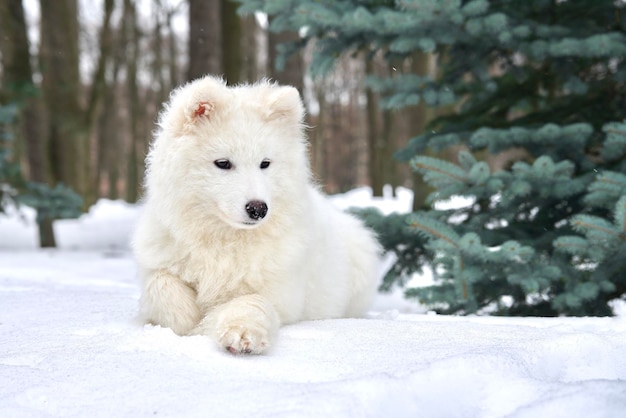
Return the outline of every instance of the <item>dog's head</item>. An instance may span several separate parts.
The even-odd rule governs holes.
[[[190,83],[173,92],[170,102],[162,113],[159,122],[160,129],[149,154],[147,182],[149,196],[158,194],[160,199],[176,199],[197,217],[201,212],[207,217],[215,217],[233,227],[242,229],[259,227],[278,210],[284,210],[285,195],[293,196],[297,189],[303,189],[309,177],[309,170],[303,128],[304,109],[297,90],[292,87],[275,85],[265,81],[252,85],[227,87],[221,79],[206,77]]]

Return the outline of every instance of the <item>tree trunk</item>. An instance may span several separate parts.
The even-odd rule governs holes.
[[[380,114],[375,93],[371,89],[367,89],[366,93],[367,103],[368,147],[370,185],[372,188],[373,196],[382,196],[384,181],[384,168],[382,160],[383,156],[381,150],[381,140],[379,130],[379,125],[378,118]],[[366,74],[372,74],[374,70],[374,66],[371,60],[368,60],[366,64]]]
[[[177,59],[179,54],[178,49],[176,35],[173,29],[173,18],[176,12],[176,8],[168,10],[166,17],[166,26],[168,31],[169,37],[168,49],[169,55],[169,74],[170,90],[178,85],[181,81],[179,73],[178,63]]]
[[[242,55],[243,63],[242,75],[243,81],[254,82],[260,78],[260,73],[266,74],[262,69],[260,54],[263,53],[260,39],[266,36],[264,31],[260,28],[254,15],[250,15],[241,18],[242,22]]]
[[[135,140],[128,135],[129,128],[122,115],[132,113],[125,107],[130,99],[129,84],[132,88],[129,72],[126,73],[126,86],[120,83],[120,75],[128,64],[132,73],[134,67],[129,57],[135,57],[134,43],[134,11],[132,1],[124,1],[123,5],[121,23],[111,33],[111,52],[108,63],[110,79],[105,80],[106,86],[103,97],[102,110],[99,115],[97,129],[98,186],[102,195],[112,200],[123,198],[128,198],[127,193],[129,184],[125,175],[133,162],[128,162],[125,167],[121,162],[130,160],[129,143]],[[133,123],[129,118],[129,126]]]
[[[139,153],[138,148],[143,148],[144,141],[142,140],[139,128],[139,124],[141,120],[141,114],[139,90],[137,79],[139,55],[139,47],[140,33],[137,20],[135,4],[133,0],[124,0],[124,14],[127,43],[127,87],[129,104],[130,138],[130,147],[128,157],[126,184],[126,200],[131,203],[137,201],[139,197],[139,188],[141,167],[143,166],[139,160]]]
[[[326,160],[325,121],[327,105],[325,101],[325,95],[323,87],[318,86],[315,90],[316,95],[319,106],[319,112],[314,125],[315,129],[310,135],[311,148],[312,171],[322,184],[324,184],[327,176],[326,164]]]
[[[222,74],[222,53],[219,47],[222,43],[221,0],[189,0],[189,63],[187,77],[189,81],[200,77],[208,73],[218,75]]]
[[[23,7],[21,0],[0,0],[0,38],[4,41],[0,42],[0,48],[3,58],[3,90],[9,100],[15,100],[21,104],[21,118],[22,134],[26,144],[26,153],[28,165],[28,172],[27,176],[31,181],[47,183],[48,166],[44,156],[45,142],[42,133],[43,118],[41,116],[43,112],[43,107],[32,77],[33,73],[30,62],[29,45]],[[51,218],[43,218],[38,223],[39,246],[44,247],[56,247],[56,242]]]
[[[107,85],[106,74],[106,70],[110,63],[113,52],[113,35],[111,25],[111,18],[115,4],[115,0],[105,0],[103,6],[104,10],[103,21],[100,32],[99,49],[99,56],[96,68],[92,78],[91,89],[88,99],[84,122],[90,133],[89,137],[94,142],[90,148],[99,151],[94,155],[88,155],[90,161],[89,166],[94,168],[88,171],[91,175],[89,179],[90,186],[88,191],[88,195],[84,198],[89,202],[95,202],[100,195],[99,191],[100,183],[100,172],[102,164],[102,157],[100,152],[102,148],[102,142],[106,142],[110,137],[103,137],[98,134],[102,132],[99,121],[103,118],[107,116],[102,113],[112,110],[110,104],[103,100],[107,99],[111,100],[111,90],[115,90],[115,86]],[[94,157],[94,161],[90,160]]]
[[[161,15],[165,12],[161,0],[156,1],[156,9],[154,13],[154,19],[155,25],[153,38],[154,40],[154,60],[152,66],[152,78],[156,83],[158,87],[156,91],[154,103],[155,103],[158,109],[165,100],[170,89],[168,85],[166,85],[165,77],[163,72],[168,66],[165,64],[163,30],[163,24]]]
[[[127,33],[126,23],[127,19],[122,19],[121,26],[116,32],[116,37],[114,41],[114,51],[112,55],[112,62],[111,79],[104,93],[103,106],[103,112],[99,115],[97,136],[98,140],[98,187],[107,186],[103,190],[105,196],[113,200],[120,198],[119,182],[120,178],[120,151],[123,147],[122,136],[120,132],[121,121],[119,115],[120,99],[119,90],[119,75],[126,58]]]
[[[415,108],[411,122],[410,128],[412,136],[417,136],[423,134],[428,123],[433,117],[433,109],[428,107],[421,101]],[[424,181],[420,173],[413,172],[412,176],[413,184],[413,211],[417,211],[423,209],[427,206],[426,199],[433,189]],[[431,74],[432,70],[432,62],[433,58],[432,54],[420,52],[414,54],[412,61],[412,72],[418,75],[423,76]]]
[[[99,47],[99,56],[96,68],[93,77],[89,96],[85,113],[85,122],[86,126],[93,126],[95,117],[104,92],[106,87],[105,71],[112,52],[113,45],[111,28],[110,23],[115,1],[113,0],[104,0],[104,16],[100,34]]]
[[[296,87],[302,95],[304,84],[304,73],[305,69],[303,55],[301,51],[291,56],[286,63],[284,69],[279,71],[276,67],[277,54],[277,46],[282,43],[298,40],[299,36],[297,32],[285,32],[275,33],[271,32],[268,39],[269,71],[270,77],[282,84],[290,85]]]
[[[382,111],[382,131],[380,137],[380,141],[378,149],[382,173],[382,181],[383,187],[387,184],[391,186],[392,191],[392,195],[395,195],[395,187],[399,184],[396,167],[396,164],[393,158],[393,150],[394,150],[392,138],[394,134],[398,134],[393,129],[394,119],[395,113],[391,110],[386,109]]]
[[[221,26],[222,40],[223,74],[225,79],[229,85],[236,85],[242,81],[243,66],[242,51],[242,28],[241,19],[236,12],[239,4],[231,0],[221,0]]]
[[[48,131],[50,147],[50,158],[53,181],[66,184],[81,196],[87,196],[88,160],[88,146],[82,108],[79,101],[81,92],[79,69],[79,41],[77,0],[58,0],[54,2],[40,0],[41,18],[41,63],[43,95],[48,115]]]

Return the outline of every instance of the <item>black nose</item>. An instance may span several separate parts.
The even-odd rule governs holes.
[[[247,203],[245,207],[246,211],[251,219],[257,220],[265,217],[267,213],[268,209],[267,204],[264,202],[255,200]]]

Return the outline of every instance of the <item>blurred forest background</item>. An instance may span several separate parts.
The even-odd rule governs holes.
[[[241,17],[237,13],[238,3],[225,0],[159,0],[155,1],[109,0],[94,2],[73,0],[41,1],[0,0],[0,50],[2,54],[1,103],[16,101],[28,102],[20,116],[24,131],[15,145],[15,152],[27,177],[52,184],[60,182],[75,190],[88,206],[101,197],[135,202],[139,197],[145,154],[159,109],[174,87],[207,73],[223,75],[229,84],[255,81],[264,77],[297,87],[306,99],[313,170],[328,193],[342,192],[360,185],[372,184],[380,195],[383,184],[411,186],[409,167],[392,162],[391,153],[424,127],[417,108],[396,112],[378,110],[376,94],[364,88],[365,66],[372,65],[380,72],[394,71],[381,59],[368,64],[362,56],[344,57],[332,73],[313,81],[305,72],[311,53],[306,50],[290,58],[282,72],[275,69],[276,45],[298,36],[296,32],[269,33],[266,15],[259,14]],[[381,156],[374,165],[374,154]]]

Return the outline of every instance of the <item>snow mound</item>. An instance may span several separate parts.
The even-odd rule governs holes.
[[[400,313],[399,309],[389,309],[393,297],[376,304],[369,318],[303,322],[282,328],[277,343],[266,356],[233,356],[218,348],[207,336],[179,337],[169,329],[141,325],[134,320],[139,293],[133,262],[129,255],[109,257],[97,252],[40,251],[32,252],[0,252],[0,417],[160,416],[351,417],[406,417],[425,416],[448,417],[621,417],[626,405],[626,321],[621,318],[530,318],[452,317]]]

